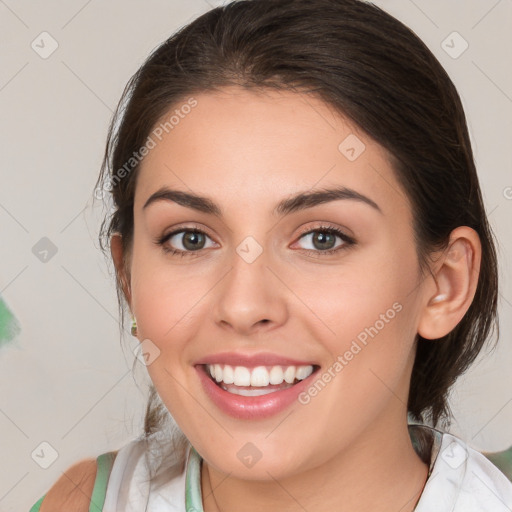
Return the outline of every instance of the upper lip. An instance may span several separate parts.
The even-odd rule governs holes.
[[[260,366],[306,366],[311,365],[315,366],[315,363],[308,361],[301,361],[277,354],[269,353],[245,354],[230,352],[223,352],[206,356],[200,359],[195,363],[196,365],[213,364],[227,364],[233,366],[242,366],[250,368]]]

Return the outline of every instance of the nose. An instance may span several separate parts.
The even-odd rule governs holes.
[[[288,316],[287,297],[286,289],[281,280],[276,277],[276,268],[270,268],[271,261],[264,250],[254,261],[246,260],[235,251],[230,261],[231,267],[216,288],[216,293],[214,297],[214,315],[216,323],[223,328],[230,330],[239,335],[249,335],[256,332],[272,330],[286,322]]]

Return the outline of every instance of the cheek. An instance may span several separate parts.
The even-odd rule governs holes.
[[[137,320],[139,335],[140,339],[149,338],[159,345],[173,344],[189,332],[204,306],[201,302],[201,298],[207,293],[209,284],[207,280],[198,278],[184,265],[170,265],[164,256],[158,255],[159,249],[145,251],[141,250],[133,256],[132,271],[132,307]]]
[[[201,338],[201,330],[211,311],[211,306],[208,302],[208,292],[212,289],[214,276],[211,272],[204,276],[199,276],[184,265],[170,265],[163,257],[150,259],[145,257],[144,252],[140,251],[133,257],[132,270],[132,285],[133,307],[137,322],[139,339],[142,343],[142,350],[148,347],[152,361],[147,367],[148,373],[159,394],[169,411],[177,421],[188,422],[187,416],[183,417],[183,411],[190,410],[190,394],[183,389],[191,379],[191,362],[198,354],[192,354],[196,340]]]
[[[310,310],[311,325],[319,325],[315,330],[316,338],[326,340],[333,352],[340,340],[348,341],[358,337],[363,341],[369,330],[375,333],[375,328],[380,332],[401,329],[401,324],[406,316],[403,312],[415,296],[414,292],[417,280],[416,269],[414,259],[400,258],[390,250],[374,252],[364,258],[357,256],[338,268],[324,268],[307,278],[298,270],[296,275],[301,275],[300,279],[290,274],[289,279],[294,279],[293,288],[295,293]],[[342,344],[339,349],[346,349]]]
[[[415,302],[418,278],[414,252],[388,250],[376,251],[364,261],[360,259],[344,268],[342,272],[331,272],[328,279],[323,279],[321,287],[304,286],[300,291],[315,315],[309,323],[313,330],[314,339],[319,340],[331,357],[327,363],[325,379],[332,383],[332,399],[344,397],[339,401],[351,410],[356,410],[361,400],[368,405],[367,415],[380,408],[392,389],[400,396],[404,391],[405,373],[410,363],[414,344],[417,306]],[[316,406],[336,409],[337,405],[329,400],[320,400]]]

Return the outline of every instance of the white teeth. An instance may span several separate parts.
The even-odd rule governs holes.
[[[213,364],[215,365],[206,365],[207,371],[216,382],[220,383],[246,387],[250,386],[263,388],[270,385],[292,384],[297,380],[303,380],[311,375],[313,371],[313,365],[295,366],[286,366],[288,367],[276,366],[269,367],[261,366],[255,367],[251,369],[246,367],[240,366],[233,367],[229,365]],[[254,394],[252,390],[245,390],[251,392],[248,394],[238,392],[243,390],[238,390],[237,394],[244,394],[244,396],[258,396],[258,393]],[[235,388],[230,385],[230,390]]]
[[[244,396],[260,396],[268,394],[275,392],[275,389],[258,388],[250,389],[240,388],[236,388],[236,386],[226,386],[222,385],[223,389],[233,394]]]
[[[313,370],[312,366],[302,366],[297,369],[296,374],[296,378],[300,380],[304,380],[306,378],[311,374]]]
[[[296,375],[296,370],[295,366],[289,366],[284,373],[284,380],[288,383],[293,383],[295,379]],[[312,366],[311,368],[310,366],[311,370],[312,372]],[[301,380],[303,379],[298,379]]]
[[[237,366],[234,370],[234,378],[233,383],[237,386],[251,386],[251,373],[249,369],[245,367]]]
[[[269,379],[270,384],[274,385],[278,385],[282,383],[284,379],[284,374],[283,369],[279,366],[273,366],[270,372]]]
[[[250,382],[250,386],[261,387],[268,386],[269,382],[269,374],[264,366],[260,366],[253,369],[251,373]]]
[[[232,367],[228,365],[226,365],[223,370],[223,377],[222,379],[225,384],[230,384],[234,383],[234,372]]]

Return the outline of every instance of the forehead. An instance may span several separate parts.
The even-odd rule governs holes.
[[[403,210],[408,213],[409,205],[404,192],[395,177],[386,150],[371,139],[354,123],[314,96],[290,91],[251,91],[236,87],[229,87],[220,91],[198,94],[172,106],[155,126],[150,135],[154,145],[140,165],[134,208],[141,209],[147,198],[159,188],[163,186],[207,196],[232,205],[238,201],[246,210],[253,204],[259,208],[265,203],[274,204],[284,197],[301,191],[340,185],[354,189],[369,196],[390,214]]]

